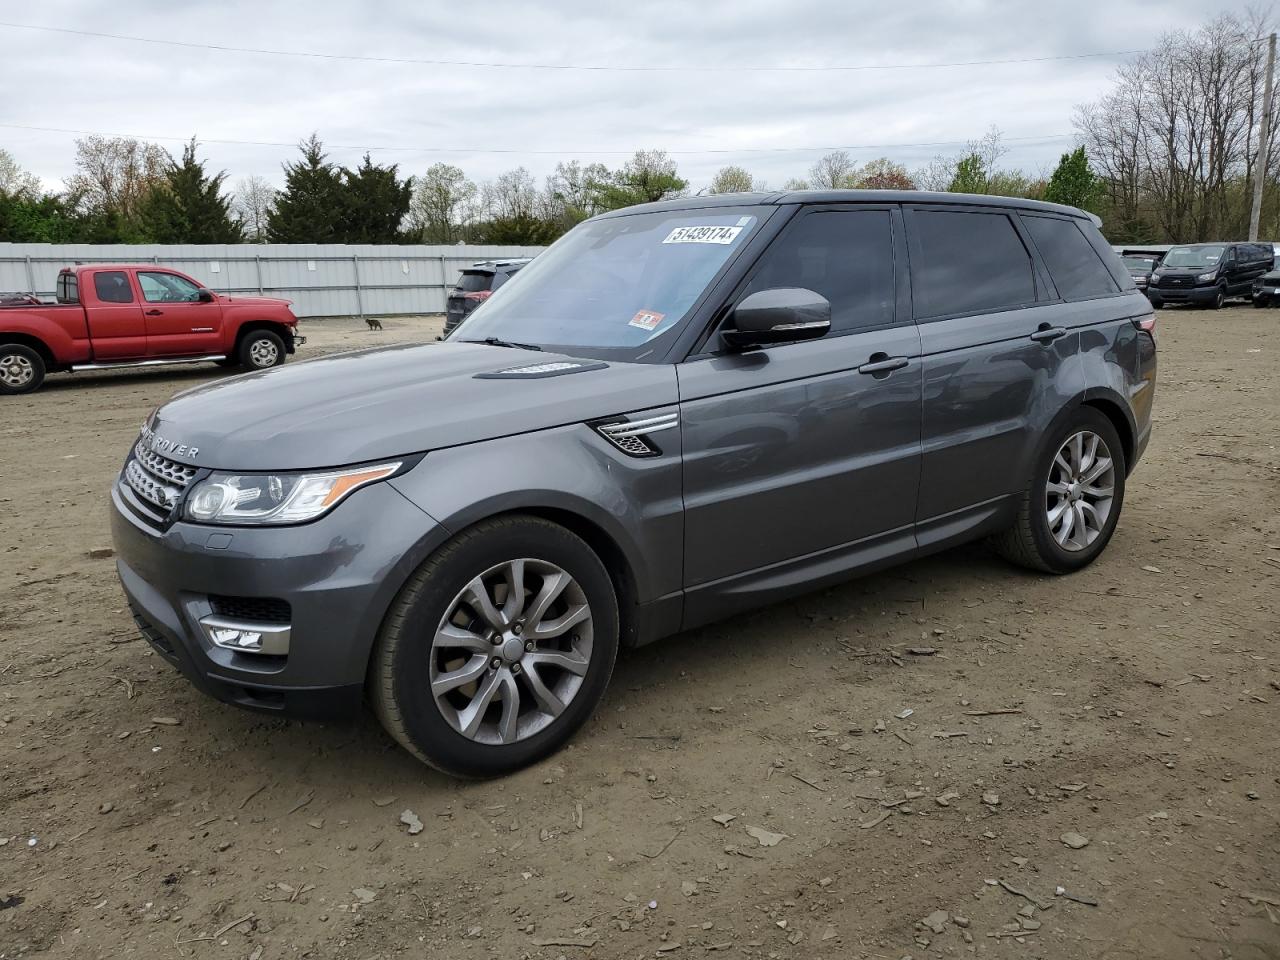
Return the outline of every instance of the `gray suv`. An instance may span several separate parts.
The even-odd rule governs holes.
[[[1153,311],[1089,216],[1072,208],[1005,198],[907,192],[826,191],[689,198],[616,211],[582,223],[512,279],[442,342],[330,356],[189,390],[148,418],[110,494],[119,574],[138,625],[155,648],[202,690],[226,702],[297,717],[354,714],[366,696],[389,733],[421,759],[456,776],[497,776],[548,755],[580,728],[602,697],[619,650],[977,538],[989,538],[1004,556],[1038,571],[1064,575],[1091,563],[1107,545],[1121,512],[1127,476],[1148,443],[1156,368]]]

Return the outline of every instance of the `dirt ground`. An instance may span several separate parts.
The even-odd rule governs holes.
[[[372,718],[336,726],[270,720],[204,699],[135,635],[109,557],[106,491],[146,414],[175,391],[224,374],[214,367],[53,377],[41,393],[0,402],[0,958],[543,958],[745,957],[768,958],[1280,958],[1280,311],[1162,311],[1155,439],[1131,482],[1117,536],[1098,564],[1065,580],[1012,570],[980,546],[967,547],[623,655],[602,709],[566,751],[505,781],[459,784],[427,770],[389,741]],[[303,357],[353,346],[433,338],[439,320],[395,319],[378,335],[354,320],[305,322]],[[407,809],[425,825],[415,836],[399,820]]]

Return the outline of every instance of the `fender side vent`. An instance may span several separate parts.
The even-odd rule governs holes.
[[[637,420],[614,420],[595,424],[595,429],[624,453],[634,457],[649,457],[659,455],[662,451],[650,438],[651,434],[679,427],[679,413],[670,413]]]

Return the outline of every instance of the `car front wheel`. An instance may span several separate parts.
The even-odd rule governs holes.
[[[1101,412],[1088,406],[1080,408],[1046,440],[1027,489],[1020,495],[1015,525],[992,540],[998,552],[1010,561],[1031,569],[1063,575],[1080,569],[1097,559],[1110,540],[1118,521],[1123,502],[1127,469],[1123,447],[1113,423]]]
[[[277,334],[268,330],[254,330],[244,336],[239,346],[238,355],[240,365],[250,370],[262,370],[285,363],[286,351],[282,338]]]
[[[592,549],[570,530],[542,518],[518,515],[486,521],[459,535],[418,568],[393,605],[376,644],[369,682],[373,707],[387,731],[410,752],[445,773],[465,777],[492,777],[512,772],[554,752],[585,723],[600,700],[611,675],[619,644],[618,601],[608,572]]]

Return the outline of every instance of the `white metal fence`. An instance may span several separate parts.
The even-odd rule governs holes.
[[[219,293],[273,296],[293,300],[296,315],[314,317],[443,313],[447,289],[453,286],[461,269],[481,260],[535,256],[543,247],[467,245],[350,245],[332,244],[124,245],[0,243],[0,291],[32,292],[43,297],[53,297],[57,273],[62,267],[82,263],[152,263],[174,267]]]

